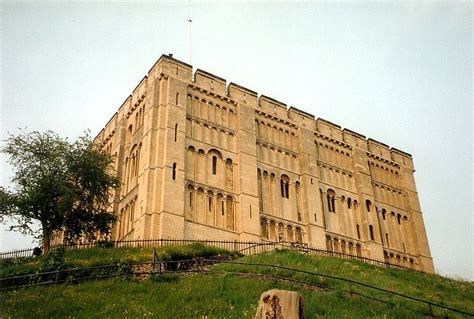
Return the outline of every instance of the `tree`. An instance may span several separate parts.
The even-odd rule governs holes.
[[[91,142],[91,138],[87,133],[80,137],[72,144],[51,131],[26,133],[22,131],[17,135],[10,135],[1,151],[8,155],[10,163],[14,170],[12,181],[14,186],[14,192],[0,187],[0,216],[2,220],[13,219],[15,224],[9,230],[18,230],[24,234],[30,234],[42,241],[45,253],[49,250],[52,237],[59,232],[63,232],[66,240],[73,241],[83,237],[91,239],[99,235],[108,234],[112,225],[116,221],[116,217],[110,210],[111,204],[109,200],[112,191],[119,186],[119,179],[110,173],[111,157],[103,152],[99,147]],[[31,226],[36,221],[40,224],[39,230]]]

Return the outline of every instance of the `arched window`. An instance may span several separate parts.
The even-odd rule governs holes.
[[[397,222],[399,226],[401,223],[401,215],[399,214],[397,214]]]
[[[370,212],[371,210],[371,201],[370,200],[366,200],[366,204],[367,212]]]
[[[389,247],[390,247],[389,241],[389,237],[388,233],[385,234],[386,240],[386,246]]]
[[[175,180],[176,180],[176,170],[177,164],[175,163],[173,163],[172,172],[172,179]]]
[[[362,257],[362,251],[361,246],[360,244],[356,244],[356,254],[358,257]]]
[[[331,189],[330,188],[327,192],[327,197],[328,211],[331,212],[335,212],[335,192]]]
[[[386,220],[386,210],[384,209],[382,209],[382,216],[383,220]]]
[[[351,209],[352,203],[352,202],[351,198],[348,198],[347,201],[347,208],[350,209]]]
[[[212,158],[212,174],[215,175],[216,175],[217,171],[217,158],[218,157],[214,156]]]
[[[361,239],[360,228],[360,227],[357,223],[356,227],[357,235],[358,239]]]
[[[372,225],[369,225],[369,229],[370,237],[371,240],[374,240],[374,230]]]
[[[288,225],[287,228],[287,240],[292,242],[293,240],[294,242],[293,234],[293,230],[291,225]]]
[[[303,234],[301,228],[297,227],[296,228],[295,232],[296,238],[295,242],[302,243],[303,241]]]
[[[260,223],[261,227],[261,234],[262,238],[267,239],[269,234],[268,233],[267,220],[263,218],[262,218]]]
[[[328,236],[326,236],[326,249],[327,251],[331,251],[333,250],[332,247],[332,241],[330,237]]]
[[[281,178],[280,182],[281,190],[281,196],[285,198],[289,198],[289,179],[287,175],[282,175]]]
[[[226,201],[226,228],[232,230],[234,230],[234,214],[233,199],[231,196],[227,196]]]

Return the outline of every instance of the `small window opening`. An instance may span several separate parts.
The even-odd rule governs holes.
[[[212,210],[212,197],[208,197],[208,209],[210,213]]]
[[[176,122],[174,132],[174,142],[177,142],[178,125]]]
[[[315,212],[314,217],[314,221],[317,222],[317,215]]]
[[[370,239],[373,240],[374,240],[374,230],[372,225],[369,225]]]
[[[303,221],[302,220],[302,218],[301,213],[298,213],[297,216],[299,222]]]
[[[397,216],[397,222],[399,226],[401,223],[401,216],[399,213]]]
[[[176,93],[176,96],[175,105],[179,105],[179,93]]]
[[[177,164],[175,163],[173,163],[172,172],[172,179],[175,180],[176,180],[176,168]]]
[[[223,217],[224,215],[224,202],[221,202],[221,213]]]
[[[406,248],[405,243],[401,244],[403,245],[403,251],[406,252]]]
[[[370,212],[371,203],[370,200],[366,200],[366,204],[367,212]]]
[[[218,157],[214,156],[212,158],[212,174],[215,175],[216,175],[217,171],[217,158]]]
[[[389,246],[389,236],[387,232],[385,235],[386,239],[386,244],[388,248]]]
[[[356,225],[357,235],[358,239],[361,239],[360,232],[360,227],[358,224]]]

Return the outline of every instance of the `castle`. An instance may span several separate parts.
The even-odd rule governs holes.
[[[434,269],[413,174],[414,170],[412,156],[407,153],[320,118],[263,95],[236,84],[199,69],[193,73],[192,66],[163,54],[94,140],[115,158],[115,170],[123,183],[113,197],[113,207],[119,218],[111,236],[116,240],[166,238],[304,242],[315,248],[378,259],[432,273]]]

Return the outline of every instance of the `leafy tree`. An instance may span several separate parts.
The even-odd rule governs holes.
[[[12,219],[16,222],[9,230],[17,230],[24,234],[30,234],[43,241],[43,251],[48,252],[52,238],[57,232],[64,231],[65,240],[72,241],[82,237],[93,238],[98,234],[108,234],[110,229],[117,217],[109,211],[110,207],[109,197],[112,191],[119,186],[118,178],[110,174],[110,165],[113,159],[91,142],[91,138],[87,133],[72,144],[51,131],[26,133],[22,131],[17,135],[10,135],[1,151],[9,156],[9,162],[15,170],[12,180],[14,187],[14,192],[0,187],[0,220]],[[35,221],[40,225],[39,229],[32,227]]]

